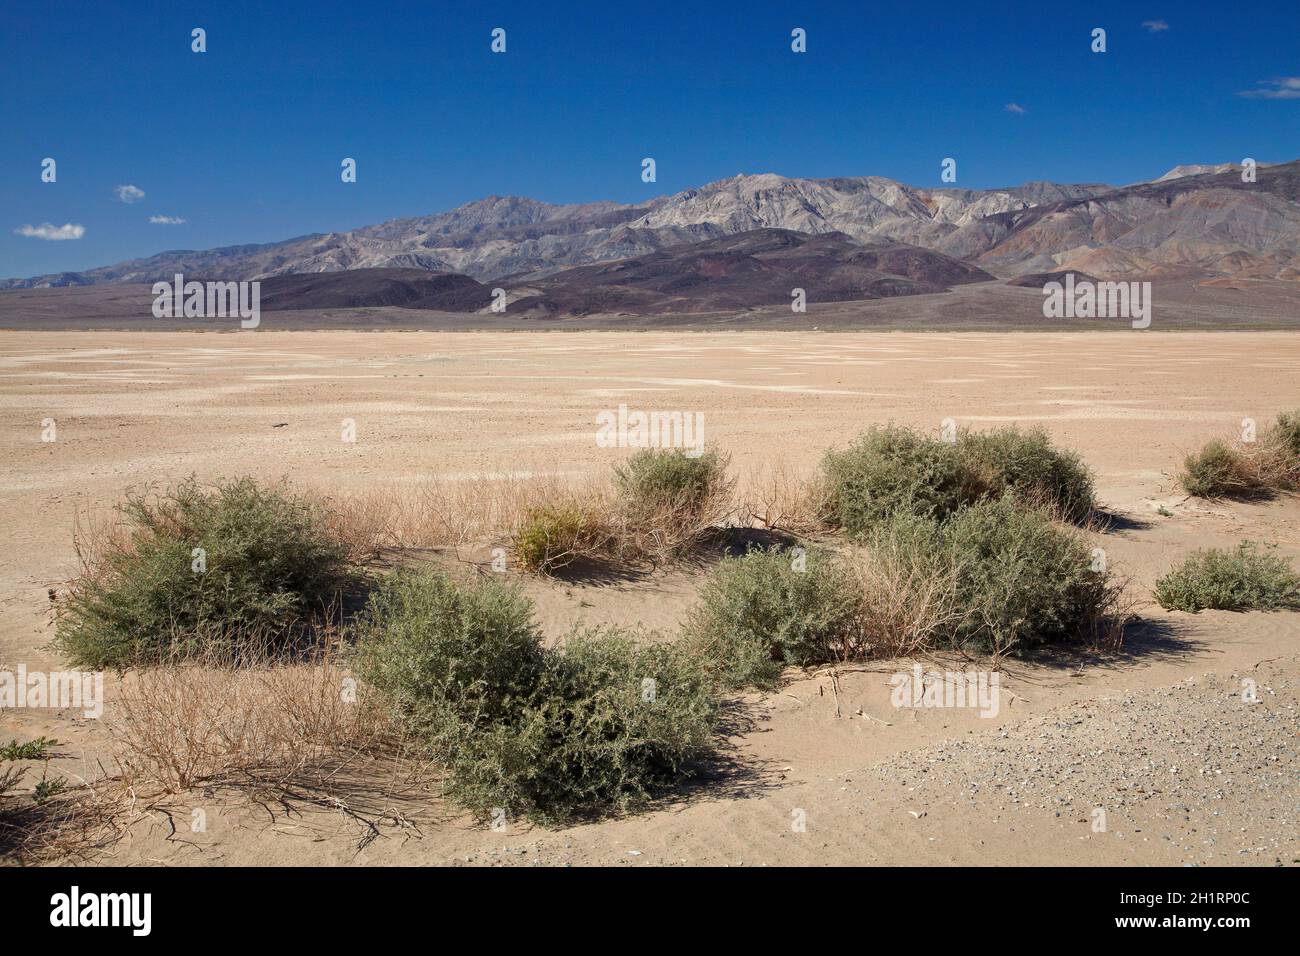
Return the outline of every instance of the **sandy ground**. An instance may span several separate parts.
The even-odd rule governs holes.
[[[596,414],[625,402],[632,410],[704,412],[706,443],[730,452],[738,475],[774,461],[810,473],[823,452],[876,421],[937,428],[949,417],[959,425],[1040,424],[1094,467],[1102,501],[1123,519],[1098,539],[1113,567],[1144,597],[1157,576],[1192,549],[1255,538],[1300,556],[1300,501],[1208,505],[1186,500],[1171,480],[1183,453],[1299,403],[1300,337],[1294,333],[825,333],[648,332],[498,333],[260,331],[252,334],[0,332],[0,486],[0,668],[54,669],[48,596],[75,568],[71,531],[77,510],[106,507],[131,485],[186,476],[282,475],[326,488],[408,487],[430,475],[468,481],[499,474],[595,475],[629,452],[595,445]],[[116,850],[115,862],[216,863],[720,864],[841,863],[1292,863],[1300,861],[1300,794],[1296,758],[1300,614],[1168,614],[1149,606],[1125,653],[1113,659],[1015,665],[1004,671],[1000,712],[992,719],[955,709],[894,709],[889,700],[889,676],[909,662],[850,669],[835,688],[826,674],[793,674],[780,692],[739,698],[729,706],[725,758],[711,777],[670,802],[631,818],[546,831],[515,822],[495,833],[426,798],[394,806],[413,826],[387,826],[362,849],[358,822],[331,810],[260,808],[212,794],[193,798],[210,812],[208,832],[172,841],[163,819],[143,821]],[[690,603],[697,577],[678,571],[604,584],[527,582],[544,628],[556,636],[578,621],[675,626]],[[101,725],[66,712],[19,711],[0,714],[0,737],[58,736],[58,772],[91,777],[105,752]],[[1260,687],[1257,704],[1240,700],[1243,677]],[[357,442],[341,441],[344,418],[355,421]],[[41,441],[45,419],[54,419],[57,441]]]

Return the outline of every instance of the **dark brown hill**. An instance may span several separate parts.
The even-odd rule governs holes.
[[[812,235],[781,229],[759,229],[698,243],[670,247],[659,252],[598,265],[575,267],[529,284],[518,291],[535,290],[511,303],[510,308],[565,315],[581,315],[624,312],[638,314],[694,313],[791,303],[794,289],[803,289],[808,302],[838,302],[947,291],[952,285],[989,280],[993,277],[974,266],[916,246],[890,242],[861,245],[840,232]]]
[[[454,273],[436,273],[413,269],[387,269],[377,268],[272,277],[261,281],[261,308],[265,311],[278,311],[379,306],[394,306],[458,312],[479,310],[490,305],[490,290],[470,277]]]

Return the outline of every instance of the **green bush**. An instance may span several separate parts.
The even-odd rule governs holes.
[[[670,643],[647,643],[613,629],[569,636],[561,652],[550,654],[550,666],[522,723],[527,785],[513,802],[538,819],[562,820],[577,815],[628,811],[688,776],[697,762],[709,751],[717,718],[717,705],[710,673],[701,660],[686,649]],[[494,785],[480,789],[471,803],[481,808],[501,804]]]
[[[741,558],[724,560],[703,588],[687,622],[687,643],[712,664],[724,687],[774,686],[785,664],[807,665],[879,654],[909,653],[949,649],[1019,655],[1050,643],[1077,642],[1095,644],[1117,636],[1124,621],[1118,609],[1122,589],[1111,581],[1078,531],[1056,524],[1048,510],[1028,508],[1013,495],[960,509],[945,522],[901,512],[871,527],[857,562],[809,554],[806,572],[794,571],[789,551],[754,551]]]
[[[1300,410],[1279,413],[1272,429],[1274,433],[1271,437],[1294,458],[1300,459]]]
[[[608,536],[598,516],[575,503],[540,506],[529,510],[512,538],[512,548],[522,567],[528,571],[548,574],[561,570],[579,560],[597,556]]]
[[[832,558],[815,552],[800,556],[791,550],[751,550],[742,557],[724,559],[701,589],[697,605],[692,609],[687,625],[687,642],[714,667],[722,684],[733,688],[747,686],[772,687],[786,664],[801,666],[843,657],[854,640],[859,608],[859,592],[847,567]]]
[[[691,457],[682,449],[644,449],[635,453],[624,462],[614,468],[615,484],[625,501],[653,508],[661,507],[666,503],[680,503],[688,507],[703,505],[720,485],[725,484],[725,461],[715,450]]]
[[[55,739],[42,736],[20,745],[16,739],[0,748],[0,759],[14,761],[50,759],[58,743]]]
[[[1079,531],[1056,524],[1049,510],[1030,508],[1012,495],[986,500],[958,511],[947,522],[901,514],[875,528],[865,541],[874,568],[901,569],[901,573],[883,576],[885,585],[904,592],[887,596],[868,595],[868,608],[906,607],[918,613],[901,616],[903,623],[921,631],[931,646],[983,653],[1022,654],[1047,644],[1076,641],[1095,642],[1121,623],[1116,610],[1121,590],[1096,563]],[[875,644],[906,646],[912,635],[876,635]],[[878,587],[882,576],[878,570],[873,579]]]
[[[1010,491],[1031,504],[1054,508],[1065,520],[1082,521],[1097,507],[1092,476],[1077,454],[1056,449],[1045,431],[1040,428],[1024,432],[1014,428],[1005,428],[982,433],[962,432],[958,444],[958,453],[973,473],[972,484],[985,486],[987,496],[998,498]]]
[[[499,809],[551,823],[575,816],[623,812],[684,777],[709,748],[717,715],[711,676],[700,661],[679,646],[643,643],[617,632],[574,634],[559,652],[543,648],[526,598],[493,582],[461,588],[436,571],[400,574],[380,588],[361,624],[357,652],[358,674],[381,695],[401,728],[446,769],[449,795],[484,818]]]
[[[1078,532],[1056,525],[1046,512],[1027,508],[1012,497],[1002,499],[983,501],[960,512],[932,538],[949,550],[956,565],[956,604],[964,613],[949,635],[951,643],[961,648],[1000,653],[1021,653],[1049,643],[1094,639],[1111,624],[1119,589],[1111,583],[1103,567],[1094,568],[1093,553]]]
[[[344,549],[329,533],[316,506],[280,487],[262,487],[251,477],[204,486],[192,478],[160,494],[130,492],[119,509],[126,519],[126,541],[111,542],[72,584],[56,625],[56,643],[75,665],[99,668],[153,662],[173,653],[191,653],[221,642],[237,651],[256,645],[260,651],[288,649],[300,638],[302,627],[334,600],[349,578]],[[206,569],[196,570],[196,549],[202,549]]]
[[[448,713],[471,728],[503,720],[530,698],[546,665],[530,603],[517,591],[491,577],[471,587],[457,585],[440,572],[400,570],[384,577],[373,591],[358,627],[357,660],[359,674],[386,698],[400,724],[439,753],[448,749],[438,741],[438,734],[448,729]]]
[[[1215,440],[1206,444],[1200,451],[1185,458],[1183,471],[1179,480],[1185,490],[1190,494],[1198,497],[1209,498],[1248,494],[1257,491],[1260,487],[1245,455],[1221,441]]]
[[[1295,573],[1289,561],[1279,556],[1261,552],[1256,544],[1243,540],[1234,551],[1211,549],[1195,552],[1180,565],[1157,581],[1154,594],[1157,601],[1164,609],[1196,612],[1205,609],[1240,611],[1300,608],[1300,576]]]
[[[875,426],[844,451],[827,453],[823,465],[824,491],[831,519],[851,534],[862,535],[873,525],[898,513],[943,521],[963,507],[982,500],[1013,494],[1031,505],[1051,507],[1068,520],[1081,521],[1095,508],[1095,496],[1091,474],[1076,454],[1055,449],[1045,431],[1039,429],[1023,432],[1012,427],[983,433],[963,431],[956,442],[945,442],[901,426]]]
[[[622,558],[655,562],[677,558],[689,552],[709,536],[716,525],[724,521],[732,509],[731,492],[733,485],[727,474],[728,458],[714,451],[692,457],[682,450],[643,449],[613,469],[615,496],[611,522],[619,528],[617,550]]]
[[[939,441],[901,426],[874,426],[845,450],[828,452],[823,461],[826,506],[833,521],[851,534],[862,534],[876,523],[898,513],[943,519],[984,492],[959,456],[956,444]]]

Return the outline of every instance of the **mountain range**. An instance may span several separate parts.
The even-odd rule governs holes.
[[[702,311],[790,301],[792,287],[807,287],[810,300],[832,301],[940,291],[954,284],[1072,270],[1103,278],[1179,276],[1300,279],[1300,161],[1258,167],[1256,182],[1243,182],[1238,166],[1180,166],[1154,181],[1124,186],[1035,182],[1004,189],[917,188],[881,177],[798,179],[769,174],[741,175],[639,204],[604,202],[556,205],[518,197],[488,197],[443,213],[273,243],[170,252],[82,271],[0,281],[0,288],[34,288],[170,280],[178,271],[193,279],[278,279],[263,289],[265,308],[323,307],[322,303],[393,304],[458,311],[489,307],[492,287],[506,288],[510,304],[547,313]]]
[[[642,256],[563,270],[543,277],[482,283],[464,274],[393,268],[368,268],[270,277],[262,280],[261,307],[266,311],[341,309],[376,306],[472,313],[492,308],[494,288],[503,288],[512,316],[537,318],[625,313],[641,315],[726,311],[792,302],[792,290],[803,289],[806,302],[844,302],[948,291],[952,286],[990,280],[995,277],[967,263],[913,245],[887,241],[860,243],[839,232],[811,235],[790,230],[764,228],[694,243],[685,243]]]

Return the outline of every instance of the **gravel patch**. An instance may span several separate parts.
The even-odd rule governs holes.
[[[1300,779],[1295,752],[1300,720],[1295,681],[1296,659],[1279,666],[1268,662],[1246,674],[1208,674],[1167,687],[1075,703],[1001,731],[975,735],[897,757],[871,768],[875,775],[907,790],[912,805],[989,811],[1000,822],[1042,813],[1082,824],[1097,838],[1164,841],[1188,863],[1248,863],[1284,865],[1300,863]],[[1254,703],[1242,698],[1253,680]]]

